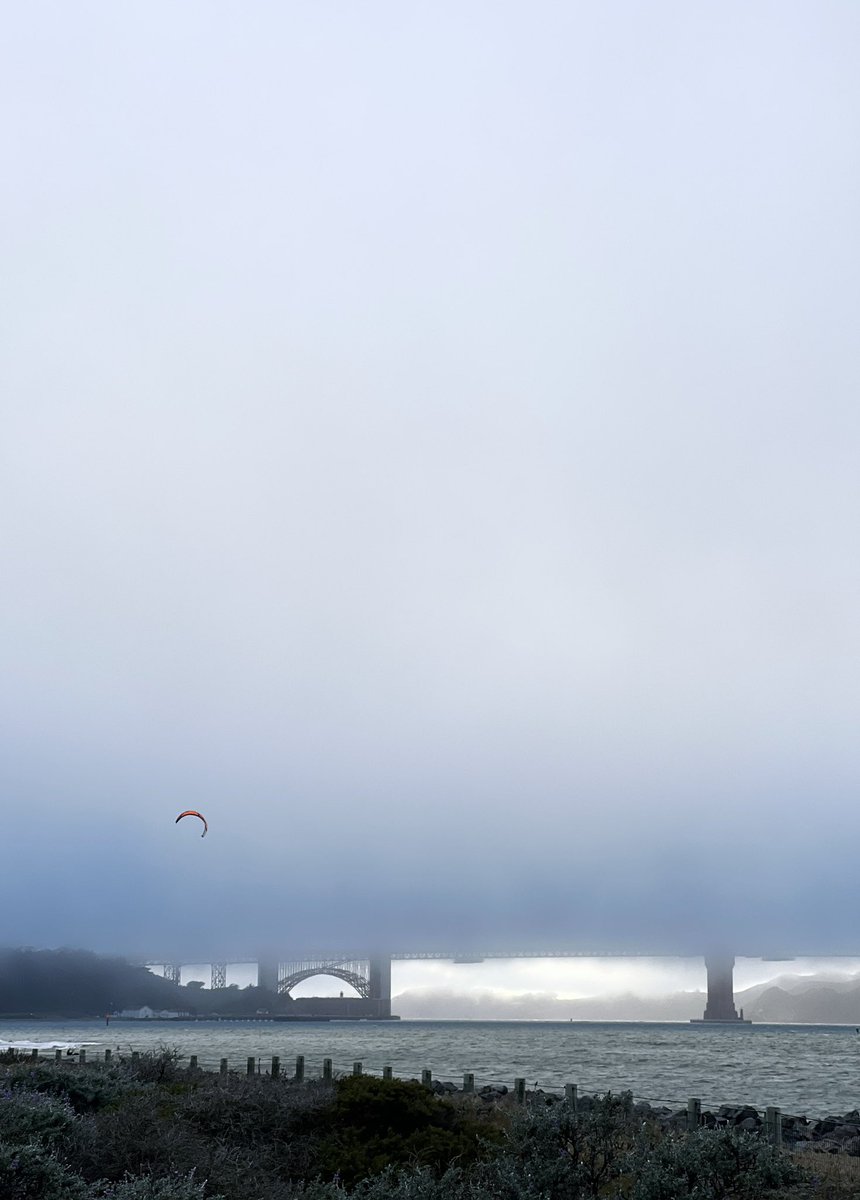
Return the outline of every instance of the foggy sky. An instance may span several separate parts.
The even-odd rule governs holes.
[[[0,787],[4,828],[0,942],[223,957],[259,948],[561,944],[689,953],[719,940],[742,953],[860,953],[856,923],[860,690],[858,434],[860,10],[852,3],[447,3],[35,3],[8,9],[0,54],[4,188],[0,197]],[[211,834],[173,821],[187,806],[205,810]]]

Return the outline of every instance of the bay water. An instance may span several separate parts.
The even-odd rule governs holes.
[[[550,1091],[574,1082],[582,1093],[631,1090],[635,1097],[680,1107],[694,1095],[708,1108],[725,1102],[780,1106],[787,1113],[820,1116],[860,1108],[860,1036],[853,1026],[775,1025],[704,1026],[687,1024],[496,1021],[303,1022],[281,1023],[258,1020],[186,1021],[112,1021],[108,1027],[104,1021],[3,1021],[0,1025],[0,1047],[36,1048],[43,1054],[86,1047],[90,1058],[100,1058],[106,1048],[122,1054],[174,1046],[184,1056],[197,1054],[200,1067],[217,1068],[220,1058],[228,1058],[231,1069],[245,1071],[248,1057],[259,1058],[259,1070],[266,1070],[273,1055],[280,1055],[283,1073],[291,1075],[296,1055],[305,1055],[307,1076],[320,1074],[324,1057],[332,1058],[335,1071],[350,1072],[356,1060],[366,1073],[378,1073],[389,1063],[398,1077],[412,1078],[428,1067],[436,1078],[461,1084],[464,1071],[474,1072],[476,1088],[490,1082],[511,1085],[516,1076]]]

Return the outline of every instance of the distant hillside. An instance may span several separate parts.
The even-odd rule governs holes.
[[[620,1020],[685,1021],[703,1016],[706,1000],[704,991],[681,992],[657,997],[642,997],[632,993],[574,999],[560,997],[553,993],[502,994],[491,991],[457,992],[450,990],[423,988],[404,991],[393,999],[393,1010],[405,1018],[503,1020]],[[814,976],[783,976],[736,993],[736,1006],[744,1009],[744,1016],[758,1022],[860,1024],[860,976],[828,973]]]
[[[89,951],[67,949],[39,950],[17,948],[0,950],[0,1016],[16,1015],[92,1017],[111,1012],[148,1006],[156,1010],[170,1010],[196,1014],[251,1015],[261,1008],[270,1011],[287,1008],[292,1002],[289,997],[278,997],[253,986],[243,989],[233,986],[218,991],[204,990],[201,984],[177,985],[121,958],[101,956]]]
[[[744,1007],[745,1016],[757,1021],[796,1023],[824,1023],[860,1025],[860,976],[842,976],[829,974],[820,976],[784,976],[737,994],[736,1002]]]
[[[180,988],[150,973],[145,967],[133,966],[123,959],[100,956],[88,951],[66,949],[52,950],[8,949],[0,951],[0,1014],[18,1013],[40,1015],[52,1014],[93,1016],[116,1010],[147,1005],[155,1009],[176,1009],[180,1007]]]

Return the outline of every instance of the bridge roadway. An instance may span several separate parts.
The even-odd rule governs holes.
[[[391,1018],[391,961],[443,960],[458,963],[478,963],[488,959],[547,958],[643,958],[698,957],[693,954],[670,954],[638,949],[622,950],[555,948],[549,949],[499,949],[456,952],[437,950],[309,955],[282,960],[269,955],[237,956],[210,963],[212,990],[227,987],[227,964],[257,963],[258,986],[276,994],[288,996],[299,983],[319,975],[326,975],[343,980],[361,1000],[349,1002],[351,1015],[382,1019]],[[743,1020],[743,1014],[736,1011],[733,994],[734,954],[723,952],[704,955],[707,980],[707,1002],[703,1020],[723,1023]],[[146,966],[162,965],[165,977],[180,983],[182,964],[175,959],[169,960],[147,959]],[[306,1001],[322,1014],[334,1015],[346,1001],[317,998]],[[748,955],[766,961],[789,961],[795,957],[816,957],[812,955]]]

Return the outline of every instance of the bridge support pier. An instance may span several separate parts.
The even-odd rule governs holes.
[[[712,1022],[729,1023],[744,1022],[743,1014],[739,1016],[735,1008],[733,990],[733,971],[735,960],[733,955],[723,954],[705,955],[707,975],[707,1002],[703,1018],[695,1023]]]
[[[277,959],[259,958],[257,965],[257,986],[277,995],[278,991],[280,964]]]
[[[391,960],[390,955],[377,955],[370,958],[369,963],[369,999],[376,1001],[378,1008],[378,1017],[386,1019],[391,1017]]]
[[[211,990],[217,990],[226,988],[227,984],[227,962],[214,962],[210,964],[210,984]]]
[[[179,985],[181,981],[181,964],[175,963],[167,963],[163,964],[163,977],[172,983]]]

